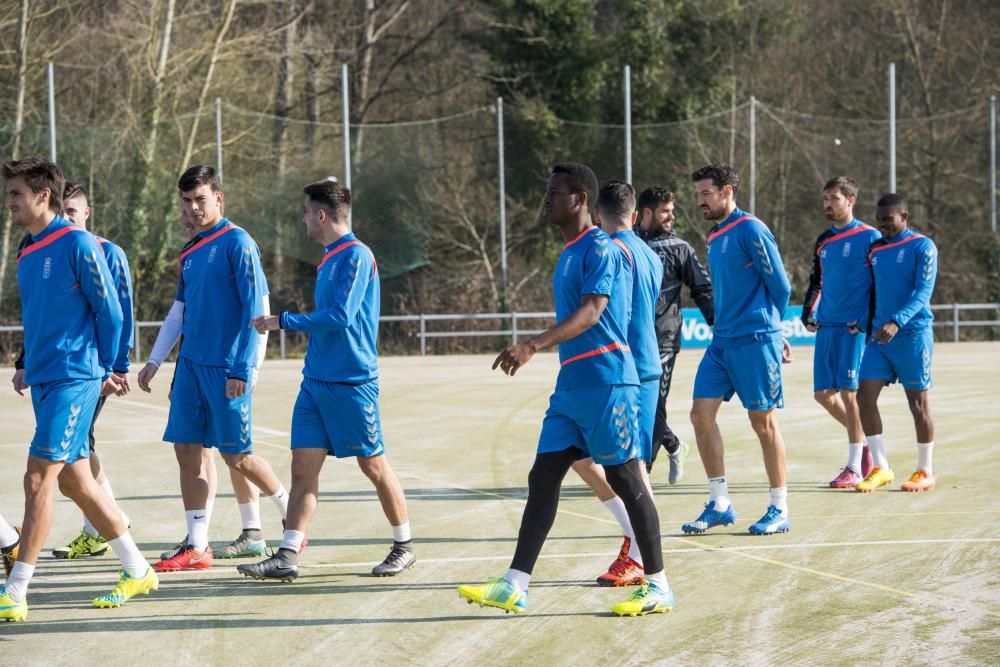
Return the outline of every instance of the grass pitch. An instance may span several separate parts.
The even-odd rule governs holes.
[[[528,614],[516,617],[463,603],[454,587],[503,573],[513,551],[537,436],[557,369],[555,355],[540,355],[511,379],[489,369],[492,357],[414,357],[382,359],[382,415],[388,454],[407,490],[418,564],[398,578],[372,578],[367,573],[387,552],[392,536],[373,489],[352,461],[329,460],[322,474],[320,503],[299,580],[292,584],[254,582],[236,574],[236,561],[217,561],[211,571],[162,575],[160,591],[112,610],[94,609],[89,600],[109,590],[116,579],[116,560],[111,556],[79,561],[41,560],[29,592],[29,621],[0,624],[0,653],[7,664],[188,664],[369,664],[377,660],[421,664],[853,664],[999,664],[1000,653],[1000,502],[993,484],[1000,478],[1000,427],[995,396],[1000,343],[937,345],[931,403],[937,426],[935,461],[938,489],[912,495],[896,490],[916,463],[912,422],[898,385],[883,391],[883,419],[897,484],[869,496],[826,488],[846,457],[845,434],[811,398],[811,348],[798,348],[785,376],[786,407],[779,415],[787,447],[792,531],[784,536],[750,537],[744,531],[768,504],[767,483],[757,443],[739,404],[725,405],[720,416],[738,524],[697,537],[683,536],[679,525],[696,517],[707,495],[703,469],[694,450],[681,485],[667,486],[665,456],[653,471],[668,575],[678,599],[674,612],[641,618],[616,618],[608,612],[628,591],[598,588],[593,582],[617,554],[621,536],[608,513],[571,471],[564,484],[560,512],[532,579]],[[132,533],[150,559],[185,533],[172,448],[160,442],[166,416],[167,365],[156,380],[155,393],[109,399],[98,425],[99,448],[120,503],[132,520]],[[301,361],[267,361],[254,399],[257,449],[289,484],[288,432]],[[8,386],[0,410],[0,512],[13,523],[22,515],[21,474],[33,427],[30,399],[18,397]],[[693,445],[688,399],[700,350],[681,352],[669,406],[673,428]],[[210,535],[214,542],[229,541],[240,531],[239,514],[220,458],[220,490]],[[59,498],[48,549],[62,544],[79,532],[80,516],[70,502]],[[265,530],[273,545],[280,536],[280,518],[266,497],[262,502]]]

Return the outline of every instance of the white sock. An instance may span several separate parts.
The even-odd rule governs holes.
[[[669,586],[664,570],[658,571],[660,572],[645,575],[646,580],[650,581],[663,590],[667,590]]]
[[[933,475],[932,464],[933,448],[934,444],[933,441],[928,443],[917,443],[918,455],[918,469],[924,471],[929,475]]]
[[[874,460],[874,465],[883,470],[890,470],[889,464],[887,458],[887,449],[882,434],[878,434],[865,437]]]
[[[527,591],[529,584],[531,575],[522,571],[514,569],[509,569],[506,573],[503,578],[517,587],[522,591]]]
[[[770,504],[776,507],[784,513],[788,514],[787,497],[787,487],[772,487],[770,490]]]
[[[262,528],[259,503],[257,501],[248,503],[241,503],[238,505],[241,516],[243,530],[261,530]]]
[[[849,443],[849,454],[847,466],[849,468],[859,475],[861,474],[864,443]]]
[[[728,486],[725,476],[719,476],[721,477],[709,478],[708,482],[709,484],[710,500],[715,501],[715,510],[720,512],[728,510],[731,505],[728,495]]]
[[[284,531],[283,538],[278,548],[283,548],[292,550],[296,554],[300,552],[305,538],[305,532],[289,529]]]
[[[630,542],[629,555],[630,558],[642,566],[643,562],[638,547],[634,532],[623,501],[617,495],[612,498],[602,503],[614,517],[619,524],[624,536],[629,538]]]
[[[149,566],[130,534],[128,530],[118,537],[108,541],[109,544],[121,562],[124,570],[134,579],[142,578],[147,574]]]
[[[24,601],[27,589],[36,566],[18,561],[14,564],[9,577],[6,580],[5,588],[6,592],[14,601],[19,603]]]
[[[409,521],[408,521],[396,526],[392,526],[394,542],[401,543],[411,541],[411,533]]]
[[[97,530],[90,521],[88,517],[84,514],[83,521],[83,531],[89,535],[95,538],[99,536],[99,532]]]
[[[19,536],[12,526],[8,524],[2,516],[0,516],[0,548],[5,548],[18,542]]]
[[[206,509],[201,509],[197,510],[190,510],[185,512],[188,532],[188,544],[197,551],[204,552],[208,546],[208,518]]]
[[[216,498],[209,498],[206,502],[206,523],[210,524],[214,509],[215,499]]]
[[[271,499],[275,504],[281,514],[282,519],[287,519],[288,495],[285,487],[279,485],[279,490],[274,495],[270,496]]]

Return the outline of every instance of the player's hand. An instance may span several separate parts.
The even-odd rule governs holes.
[[[280,329],[280,315],[268,315],[255,317],[250,320],[250,326],[254,328],[260,333],[264,333]]]
[[[17,369],[12,378],[13,389],[20,395],[23,396],[23,391],[29,388],[27,384],[24,381],[25,369]]]
[[[818,330],[818,323],[814,320],[811,319],[806,322],[805,327],[809,332],[814,333]]]
[[[131,390],[128,372],[123,373],[115,371],[113,374],[120,382],[120,389],[117,395],[122,396],[128,394]]]
[[[783,338],[782,341],[782,364],[788,364],[793,361],[792,350],[790,343],[787,339]]]
[[[491,369],[495,370],[499,367],[506,375],[513,376],[520,367],[524,365],[532,358],[536,351],[534,347],[527,343],[522,344],[516,344],[508,347],[498,355],[493,364]]]
[[[112,394],[118,394],[121,390],[120,379],[114,374],[112,374],[103,382],[100,394],[102,396],[108,396]]]
[[[150,383],[155,376],[158,370],[158,366],[149,362],[138,372],[137,381],[140,388],[147,393],[151,393],[151,388]]]
[[[242,397],[246,393],[247,387],[247,383],[242,380],[234,378],[229,378],[226,383],[226,398],[229,399]]]
[[[875,337],[880,343],[884,344],[890,342],[899,331],[898,325],[894,322],[891,321],[886,323],[876,332]]]

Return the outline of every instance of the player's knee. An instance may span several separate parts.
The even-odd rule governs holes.
[[[831,390],[823,390],[814,392],[814,397],[815,401],[825,408],[831,407],[835,400],[835,393]]]
[[[531,489],[542,489],[561,484],[562,476],[558,474],[554,467],[549,465],[543,460],[537,458],[529,473],[528,478],[529,493]]]
[[[771,438],[777,433],[778,429],[777,417],[774,409],[766,411],[749,411],[751,425],[758,438]]]
[[[715,416],[711,412],[701,409],[697,406],[693,406],[690,415],[690,420],[694,429],[698,432],[704,432],[710,430],[713,426],[715,422]]]
[[[368,457],[357,457],[358,464],[363,473],[374,483],[380,482],[384,476],[385,461],[382,455]]]
[[[24,475],[23,484],[26,496],[37,496],[44,493],[44,481],[43,477],[40,473],[28,470]]]
[[[230,468],[240,473],[245,475],[248,470],[252,467],[252,462],[250,458],[247,454],[226,454],[222,454],[223,459]]]

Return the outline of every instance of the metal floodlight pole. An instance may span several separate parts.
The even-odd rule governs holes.
[[[498,186],[499,208],[499,230],[501,265],[501,296],[504,306],[508,308],[507,298],[508,273],[506,236],[505,171],[504,126],[503,97],[498,97],[496,103],[497,143],[498,149]]]
[[[215,100],[216,140],[216,168],[220,184],[223,180],[223,158],[222,135],[222,122],[221,99],[217,96]]]
[[[895,63],[890,63],[888,73],[889,111],[889,192],[896,192],[897,187],[896,168],[896,100]]]
[[[626,64],[623,71],[624,83],[624,115],[625,137],[625,181],[632,184],[632,126],[630,72],[630,65]]]
[[[343,180],[345,187],[351,189],[351,160],[350,137],[349,98],[348,66],[343,63],[341,73],[341,80],[343,140],[343,149],[344,171]],[[349,213],[349,221],[351,221],[351,213]]]
[[[997,233],[997,124],[997,104],[996,95],[990,96],[990,192],[991,214],[991,228],[993,233]]]
[[[752,213],[756,211],[755,199],[756,197],[756,189],[755,185],[756,177],[756,100],[755,96],[751,95],[749,109],[749,209]]]
[[[50,161],[54,163],[57,161],[56,130],[55,104],[54,81],[54,70],[53,63],[49,62],[47,66],[48,98],[48,115],[49,133],[50,155]]]

